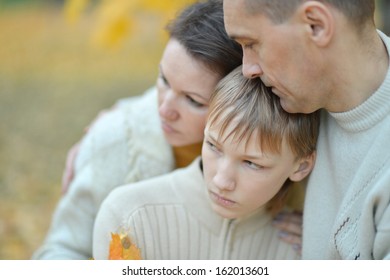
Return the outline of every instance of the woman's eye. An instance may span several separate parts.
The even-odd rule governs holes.
[[[170,86],[167,80],[164,75],[160,74],[159,77],[159,78],[165,86],[169,87]]]
[[[199,108],[205,106],[204,104],[200,103],[195,100],[190,96],[187,95],[186,97],[189,103],[193,106]]]

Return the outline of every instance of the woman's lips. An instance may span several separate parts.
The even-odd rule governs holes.
[[[211,191],[210,190],[211,197],[214,202],[224,207],[231,207],[235,205],[237,203],[233,201],[225,198]]]
[[[172,128],[173,127],[169,125],[165,122],[162,122],[161,126],[162,126],[163,131],[167,133],[177,133],[177,131],[176,130]]]

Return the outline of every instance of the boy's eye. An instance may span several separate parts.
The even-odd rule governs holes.
[[[250,168],[255,170],[259,170],[263,168],[263,167],[250,161],[246,160],[244,160],[244,163]]]
[[[192,96],[186,95],[186,97],[189,103],[193,106],[199,108],[205,106],[205,105],[199,102],[198,102],[191,97]]]
[[[212,151],[218,152],[218,148],[211,142],[210,141],[206,141],[206,143]]]

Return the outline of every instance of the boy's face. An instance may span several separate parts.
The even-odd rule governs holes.
[[[220,216],[231,219],[243,217],[253,212],[266,204],[281,188],[287,178],[294,180],[300,166],[300,162],[296,160],[294,155],[289,147],[283,142],[281,154],[265,153],[260,148],[256,133],[253,133],[247,144],[244,138],[240,143],[230,137],[223,142],[218,140],[218,135],[220,127],[217,121],[212,127],[206,125],[202,156],[204,171],[204,176],[211,202],[212,207]],[[229,126],[221,140],[230,132]]]

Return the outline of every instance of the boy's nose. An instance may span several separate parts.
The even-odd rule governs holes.
[[[227,165],[223,166],[220,166],[218,169],[216,174],[213,179],[215,186],[222,191],[226,190],[230,191],[234,190],[235,186],[234,174],[232,170],[230,170]]]

